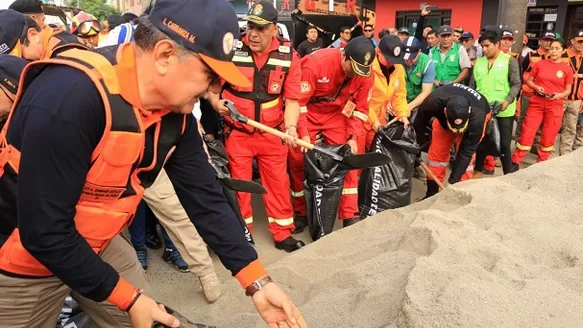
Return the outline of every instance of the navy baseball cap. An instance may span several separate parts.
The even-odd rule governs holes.
[[[398,30],[398,34],[405,34],[410,35],[409,29],[406,27],[402,27]]]
[[[373,43],[367,38],[363,36],[359,36],[354,38],[348,42],[344,49],[344,53],[346,57],[350,59],[352,68],[355,74],[359,76],[368,77],[371,75],[371,65],[375,58],[375,48]]]
[[[271,4],[267,2],[261,2],[263,3],[258,3],[254,5],[248,10],[248,15],[243,19],[261,26],[264,26],[277,23],[278,17],[278,13],[276,8]]]
[[[17,93],[20,77],[25,67],[29,62],[23,58],[10,55],[6,54],[2,54],[0,57],[0,84],[13,94]]]
[[[514,33],[509,29],[506,28],[502,30],[502,38],[509,38],[514,40],[515,38]]]
[[[37,14],[42,13],[44,12],[43,7],[43,2],[40,0],[15,0],[8,8],[17,11],[21,13],[30,14]]]
[[[542,35],[541,40],[555,40],[556,38],[556,36],[554,32],[546,32]]]
[[[461,34],[460,40],[467,39],[474,39],[474,37],[473,33],[469,32],[465,32]]]
[[[404,40],[403,43],[404,49],[404,53],[405,53],[403,57],[404,60],[410,60],[415,58],[418,54],[419,50],[421,50],[421,44],[419,40],[416,38],[411,36]]]
[[[469,123],[470,113],[470,103],[466,98],[462,96],[454,95],[449,98],[446,105],[447,123],[450,130],[455,133],[463,133],[467,128]]]
[[[378,48],[386,60],[393,64],[403,64],[404,62],[403,55],[404,57],[403,44],[397,36],[391,35],[386,35],[381,38],[379,43]]]
[[[453,34],[453,30],[451,26],[449,25],[443,25],[441,26],[440,26],[437,32],[437,35],[440,36],[445,35],[449,35]]]
[[[577,31],[574,35],[574,37],[576,41],[580,41],[583,40],[583,29],[581,29]]]
[[[148,16],[153,25],[159,29],[174,41],[195,53],[217,74],[228,83],[237,86],[252,87],[251,83],[232,62],[236,43],[240,34],[237,16],[231,4],[226,0],[157,0]]]
[[[7,10],[0,10],[0,54],[10,54],[20,56],[17,52],[20,37],[23,32],[26,22],[25,14],[9,9]]]

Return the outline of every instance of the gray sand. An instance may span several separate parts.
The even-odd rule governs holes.
[[[564,157],[556,158],[505,177],[469,181],[450,187],[431,199],[397,210],[387,211],[347,229],[342,229],[271,265],[269,271],[278,283],[286,289],[300,307],[310,327],[347,327],[370,328],[395,327],[581,327],[583,321],[583,150]],[[235,281],[231,279],[227,283],[225,295],[215,304],[197,311],[196,321],[215,324],[219,327],[265,327]]]

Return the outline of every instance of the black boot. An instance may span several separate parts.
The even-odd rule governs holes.
[[[295,228],[292,232],[292,234],[297,234],[302,233],[305,229],[307,225],[307,217],[305,216],[297,216],[294,218],[294,222]]]
[[[513,173],[519,171],[519,164],[514,163],[513,162],[509,173]]]
[[[279,249],[284,250],[288,252],[292,252],[297,250],[306,245],[303,241],[294,239],[291,235],[289,237],[279,242],[274,242],[276,248]]]
[[[438,184],[433,180],[429,180],[428,178],[427,183],[427,190],[426,195],[424,199],[431,197],[439,192],[439,188]]]
[[[346,219],[344,219],[343,222],[343,227],[347,227],[357,223],[362,220],[358,217],[354,217],[356,218]]]

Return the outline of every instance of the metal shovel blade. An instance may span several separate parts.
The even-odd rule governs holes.
[[[359,169],[362,168],[366,168],[384,165],[388,164],[390,162],[390,158],[384,154],[376,153],[364,153],[366,154],[352,155],[347,155],[342,158],[342,163],[353,168]]]
[[[171,314],[179,320],[181,328],[216,328],[216,326],[205,325],[205,324],[194,323],[182,315],[171,308],[167,306],[163,305],[166,309],[167,313]],[[169,328],[169,327],[155,321],[151,328]]]
[[[256,194],[267,194],[266,189],[261,185],[253,181],[251,181],[229,178],[223,178],[219,180],[221,180],[227,188],[236,191],[240,192],[244,192]]]

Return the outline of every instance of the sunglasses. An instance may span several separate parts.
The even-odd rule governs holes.
[[[101,25],[99,21],[93,20],[91,21],[85,21],[81,23],[78,27],[76,31],[76,34],[80,36],[90,36],[95,35],[101,32]]]
[[[366,29],[363,31],[368,32],[373,32],[373,30],[371,29]]]

